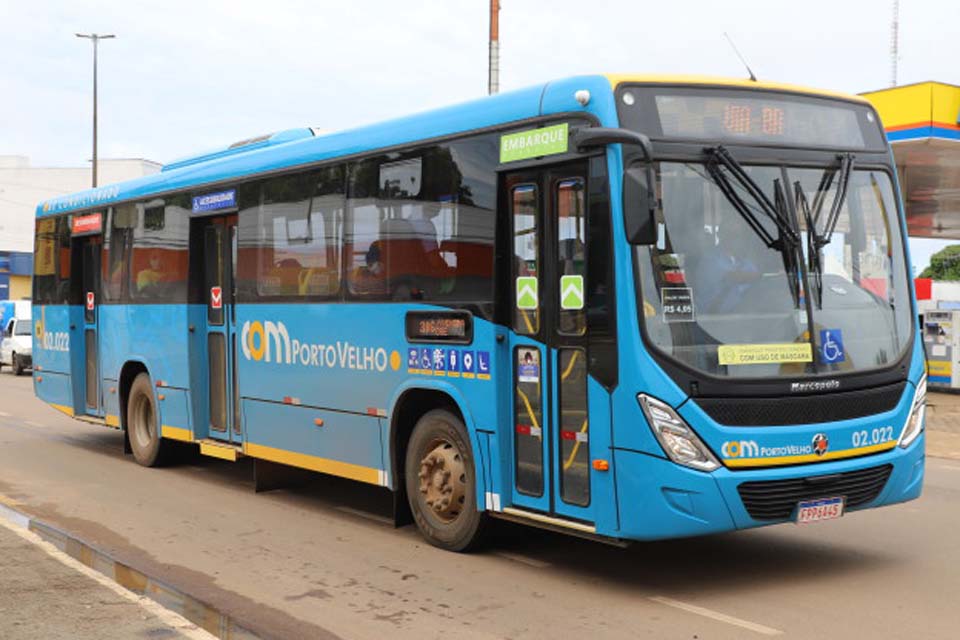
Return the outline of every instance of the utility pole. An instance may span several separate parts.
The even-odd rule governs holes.
[[[499,13],[500,7],[499,0],[490,0],[490,15],[489,48],[488,85],[488,93],[492,95],[498,93],[499,89]]]
[[[99,40],[116,38],[113,34],[100,35],[95,33],[87,34],[75,33],[77,37],[91,40],[93,44],[93,147],[92,170],[92,186],[97,187],[98,164],[97,143],[97,63],[98,44]]]

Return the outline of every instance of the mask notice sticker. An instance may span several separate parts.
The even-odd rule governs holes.
[[[779,364],[783,363],[812,362],[813,358],[811,345],[807,343],[786,343],[782,344],[754,344],[722,345],[718,347],[718,357],[720,365]]]
[[[663,321],[667,323],[690,322],[695,322],[695,315],[692,294],[692,289],[688,287],[666,287],[661,290],[661,298],[663,317]]]

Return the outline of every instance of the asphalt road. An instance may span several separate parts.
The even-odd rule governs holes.
[[[502,526],[488,548],[470,555],[451,554],[426,545],[411,526],[398,530],[384,522],[390,501],[384,491],[320,475],[308,488],[254,494],[250,461],[234,463],[188,455],[180,465],[158,470],[141,468],[123,454],[120,432],[69,419],[33,398],[30,377],[16,378],[5,371],[0,375],[0,501],[15,502],[21,511],[70,532],[114,558],[205,601],[264,636],[283,638],[617,638],[738,639],[780,635],[791,638],[957,638],[960,628],[960,461],[929,457],[924,497],[909,504],[849,515],[837,521],[805,526],[785,525],[706,538],[633,545],[624,550],[522,527]],[[120,637],[105,627],[102,638]]]

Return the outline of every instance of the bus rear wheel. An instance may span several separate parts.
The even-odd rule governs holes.
[[[127,435],[135,459],[140,465],[148,467],[159,466],[163,463],[167,447],[160,436],[158,426],[158,415],[152,387],[149,375],[145,372],[137,375],[130,389],[127,406]]]
[[[466,429],[462,421],[447,410],[433,410],[422,416],[416,424],[407,447],[405,466],[406,490],[413,517],[424,538],[434,546],[453,551],[465,551],[479,543],[486,523],[486,515],[478,511],[476,503],[476,484],[473,458]]]

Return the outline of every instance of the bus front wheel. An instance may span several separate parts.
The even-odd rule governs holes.
[[[478,511],[476,503],[476,486],[474,462],[466,429],[462,421],[449,411],[437,409],[424,414],[416,424],[407,447],[405,466],[406,489],[411,511],[419,529],[428,542],[438,547],[453,551],[465,551],[479,542],[486,522],[486,515]]]
[[[149,375],[144,372],[137,375],[130,389],[127,407],[127,434],[135,460],[142,466],[151,467],[158,466],[162,463],[165,451],[164,443],[160,436],[158,428],[158,415],[152,387]]]

